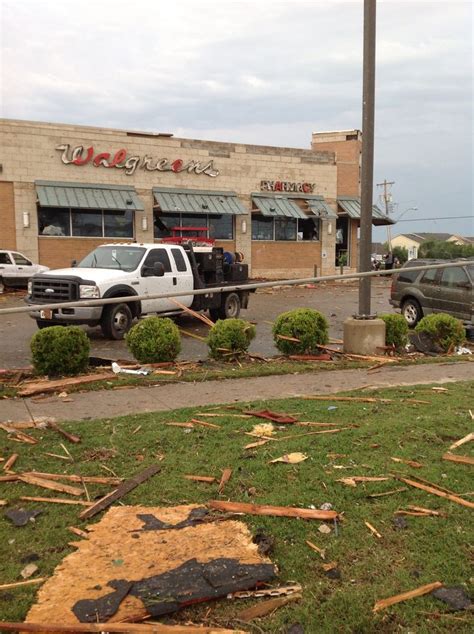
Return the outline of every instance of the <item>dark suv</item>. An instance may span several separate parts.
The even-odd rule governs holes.
[[[393,276],[391,291],[390,304],[396,308],[400,308],[403,315],[409,326],[413,327],[425,315],[433,313],[447,313],[463,321],[469,327],[474,326],[474,260],[458,260],[458,266],[420,271],[404,272],[403,268],[432,264],[452,263],[452,260],[418,259],[408,261],[400,271]]]

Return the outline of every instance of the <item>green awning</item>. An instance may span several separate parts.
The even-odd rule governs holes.
[[[342,213],[338,214],[341,216],[346,216],[350,218],[360,220],[361,210],[360,198],[342,196],[337,198],[338,205],[342,209]],[[372,223],[375,225],[384,225],[395,224],[395,221],[391,219],[382,212],[377,205],[373,205],[372,210]]]
[[[54,207],[88,209],[99,209],[117,211],[133,210],[144,211],[144,206],[133,187],[129,186],[73,183],[52,181],[35,181],[38,202],[41,207]]]
[[[264,216],[279,217],[285,217],[307,219],[308,217],[298,205],[287,197],[278,195],[274,196],[252,194],[252,200]]]
[[[188,190],[189,189],[161,188],[155,187],[153,190],[155,200],[163,213],[195,213],[225,215],[236,215],[247,214],[247,211],[234,192],[224,191]]]
[[[320,218],[333,219],[337,219],[337,215],[329,205],[324,201],[323,197],[306,198],[306,200],[310,210],[316,216]]]

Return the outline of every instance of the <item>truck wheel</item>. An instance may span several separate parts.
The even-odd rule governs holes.
[[[223,319],[234,318],[238,318],[240,313],[241,305],[240,298],[237,293],[230,293],[225,295],[219,312],[219,316]]]
[[[409,327],[414,327],[423,316],[423,312],[419,303],[416,299],[410,298],[403,302],[402,306],[401,311]]]
[[[58,325],[56,322],[56,325],[53,321],[49,320],[36,320],[36,322],[38,329],[42,329]]]
[[[117,304],[109,305],[104,308],[101,324],[101,328],[104,336],[110,339],[118,340],[122,340],[132,325],[133,317],[130,309],[127,304],[121,303],[123,304]]]

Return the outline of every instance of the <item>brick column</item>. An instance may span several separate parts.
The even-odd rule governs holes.
[[[134,211],[135,219],[135,238],[138,243],[152,243],[154,239],[153,207],[154,199],[152,191],[147,189],[137,189],[137,193],[145,208],[144,211]],[[147,229],[143,229],[143,219],[146,219]]]
[[[321,219],[321,266],[320,275],[331,275],[335,273],[335,245],[336,223],[336,218],[332,219]]]
[[[248,213],[244,215],[235,215],[235,250],[244,253],[244,262],[249,265],[249,276],[251,276],[252,263],[251,252],[251,237],[252,233],[251,222],[251,214],[249,210],[251,206],[250,198],[241,196],[239,198],[247,210]]]

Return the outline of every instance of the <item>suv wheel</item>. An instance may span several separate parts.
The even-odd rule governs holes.
[[[403,302],[401,311],[409,327],[414,327],[420,320],[424,316],[420,305],[418,301],[414,299],[410,298]]]

